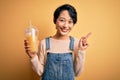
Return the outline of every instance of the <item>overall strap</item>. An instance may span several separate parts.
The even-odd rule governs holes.
[[[49,50],[50,48],[50,37],[48,37],[45,39],[46,43],[46,50]]]
[[[71,35],[70,38],[70,44],[69,49],[73,51],[74,49],[74,39]]]

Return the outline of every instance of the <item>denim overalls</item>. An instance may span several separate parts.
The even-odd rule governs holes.
[[[44,71],[42,78],[42,80],[74,80],[74,72],[73,59],[72,52],[60,54],[61,53],[52,53],[48,52],[47,55],[46,63]],[[74,44],[74,38],[70,36],[70,45],[69,46],[70,50],[73,50]],[[47,38],[46,39],[46,50],[50,49],[50,37],[49,37]]]

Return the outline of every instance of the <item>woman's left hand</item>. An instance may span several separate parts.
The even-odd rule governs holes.
[[[88,38],[91,34],[91,32],[89,33],[84,37],[81,37],[80,41],[79,42],[79,50],[86,50],[88,46],[87,40]]]

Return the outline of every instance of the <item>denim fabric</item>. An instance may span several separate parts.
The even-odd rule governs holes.
[[[72,53],[65,53],[61,54],[57,53],[52,53],[48,52],[47,55],[46,63],[44,71],[42,78],[42,80],[74,80],[74,73],[73,58]],[[73,49],[74,43],[73,45],[74,41],[74,40],[71,36],[70,39],[70,47],[72,51]],[[45,49],[50,49],[50,45],[49,40],[51,39],[47,38],[46,39],[46,43],[47,41],[46,46],[47,48]]]

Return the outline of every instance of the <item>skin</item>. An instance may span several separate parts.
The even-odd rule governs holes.
[[[63,10],[56,21],[55,25],[56,27],[56,34],[52,36],[52,38],[60,40],[68,40],[69,38],[69,34],[68,36],[69,33],[72,29],[74,25],[73,21],[69,14],[67,10],[64,10],[64,12]],[[86,36],[82,37],[81,38],[78,45],[80,50],[86,50],[88,46],[87,40],[91,34],[92,33],[88,33]],[[24,41],[25,47],[26,52],[30,58],[32,58],[36,55],[38,55],[36,53],[38,52],[31,52],[28,45],[29,42],[26,40]]]

